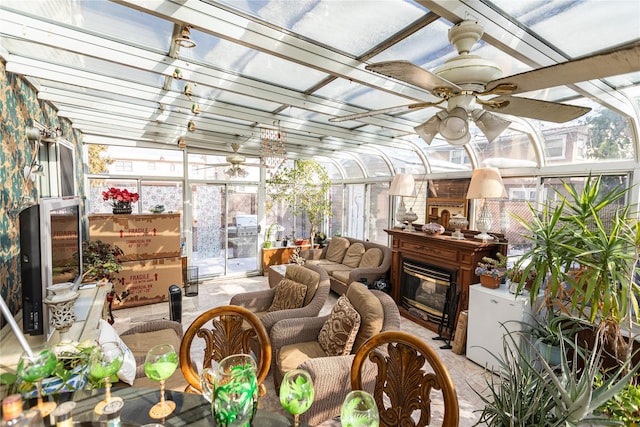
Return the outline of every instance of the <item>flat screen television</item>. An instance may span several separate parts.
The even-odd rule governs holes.
[[[74,283],[74,291],[80,285],[82,277],[82,214],[78,197],[41,199],[39,203],[29,207],[20,212],[20,254],[23,315],[23,332],[32,335],[49,335],[50,321],[47,308],[43,301],[47,296],[47,288],[57,283],[70,282]]]

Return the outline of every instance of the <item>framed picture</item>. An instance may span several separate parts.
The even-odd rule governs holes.
[[[431,222],[440,224],[449,229],[449,219],[454,215],[459,213],[465,217],[467,217],[468,211],[468,200],[463,198],[427,198],[427,223]]]

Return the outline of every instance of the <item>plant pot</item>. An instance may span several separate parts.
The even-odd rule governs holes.
[[[266,248],[271,248],[271,243],[269,240],[268,242],[264,242],[263,247]]]
[[[495,289],[499,287],[501,281],[501,277],[496,277],[485,275],[480,275],[480,282],[483,287],[486,287],[491,289]]]
[[[562,356],[561,349],[559,345],[554,345],[546,343],[538,339],[534,344],[536,349],[540,354],[547,362],[551,366],[556,366],[561,364],[562,360]]]
[[[113,207],[112,209],[112,213],[115,214],[131,214],[132,212],[132,208],[130,205],[129,207],[125,207],[121,208]]]

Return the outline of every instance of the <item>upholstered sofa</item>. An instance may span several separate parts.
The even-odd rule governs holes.
[[[313,265],[321,267],[329,276],[331,289],[340,295],[345,293],[350,283],[366,280],[367,283],[371,283],[378,279],[385,277],[390,269],[392,253],[391,248],[383,245],[354,238],[333,237],[323,249],[312,249],[300,251],[300,255],[306,260],[304,265]]]

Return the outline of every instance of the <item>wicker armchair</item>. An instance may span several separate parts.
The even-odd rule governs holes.
[[[276,288],[234,295],[229,302],[230,305],[235,305],[244,307],[255,313],[260,319],[268,333],[276,322],[285,319],[312,317],[316,317],[324,306],[330,291],[330,284],[328,275],[322,268],[313,265],[305,266],[300,266],[295,264],[287,265],[285,278],[293,280],[307,285],[309,290],[317,287],[313,293],[308,292],[303,307],[295,309],[281,310],[268,313],[266,312],[273,300],[276,292]]]
[[[309,410],[300,416],[300,420],[310,425],[314,425],[340,414],[341,406],[347,393],[351,390],[350,373],[355,351],[359,350],[354,346],[352,354],[343,356],[330,356],[310,358],[297,366],[309,372],[314,383],[315,395],[313,404]],[[282,376],[276,355],[283,346],[299,344],[301,349],[309,342],[317,341],[320,330],[329,316],[300,319],[288,319],[279,321],[272,327],[270,336],[274,355],[272,359],[272,367],[275,389],[278,391]],[[397,306],[391,297],[383,292],[372,290],[371,292],[381,301],[384,318],[382,324],[382,331],[400,330],[400,316]],[[350,286],[364,286],[359,283],[355,283]]]

